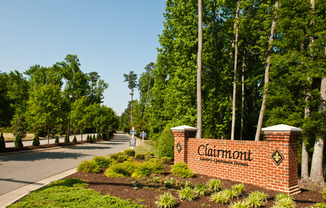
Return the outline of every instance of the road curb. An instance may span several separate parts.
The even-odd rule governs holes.
[[[63,178],[72,174],[76,172],[76,168],[75,168],[68,170],[58,174],[44,179],[36,182],[32,184],[25,186],[10,192],[0,196],[0,207],[3,208],[13,203],[32,192],[33,191],[38,189],[42,187],[47,185],[52,182]]]

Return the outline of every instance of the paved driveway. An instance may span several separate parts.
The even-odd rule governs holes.
[[[125,134],[116,134],[113,140],[99,143],[87,144],[76,146],[70,146],[62,148],[40,152],[36,152],[16,154],[0,156],[0,196],[24,186],[35,183],[38,181],[77,167],[80,162],[87,159],[89,160],[98,155],[106,155],[118,152],[130,147],[129,146],[130,137]]]

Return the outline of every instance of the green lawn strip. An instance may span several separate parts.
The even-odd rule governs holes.
[[[47,186],[43,188],[33,192],[22,199],[20,201],[9,206],[10,208],[15,207],[80,207],[99,207],[122,208],[124,207],[129,208],[140,208],[145,207],[129,200],[122,200],[121,198],[108,195],[100,195],[100,192],[95,191],[91,189],[85,189],[88,185],[86,182],[78,179],[63,179],[52,183]]]
[[[155,142],[150,140],[145,140],[144,142],[137,146],[135,148],[136,153],[140,153],[153,152],[156,158],[157,156],[158,158],[158,154]]]

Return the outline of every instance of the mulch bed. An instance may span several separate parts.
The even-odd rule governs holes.
[[[177,187],[166,188],[162,186],[162,184],[153,182],[151,178],[137,179],[142,185],[142,188],[135,190],[133,184],[136,179],[132,178],[109,178],[104,175],[103,172],[98,174],[94,173],[88,173],[78,172],[65,178],[78,178],[87,181],[89,184],[88,188],[98,191],[103,195],[109,194],[124,199],[131,199],[136,202],[146,205],[150,208],[156,207],[155,202],[158,196],[168,191],[178,198]],[[293,196],[297,207],[309,207],[319,202],[323,202],[322,194],[315,192],[304,190],[301,193]],[[183,201],[179,201],[177,208],[187,208],[191,207],[195,208],[200,207],[228,207],[230,204],[217,204],[209,201],[210,196],[201,196],[193,202]],[[237,199],[232,200],[235,201],[239,201],[244,199],[253,191],[259,191],[264,192],[269,195],[268,202],[264,207],[272,207],[274,204],[274,197],[279,193],[248,184],[245,184],[245,190],[243,195]],[[167,165],[164,173],[164,177],[172,177],[180,181],[191,181],[193,185],[200,183],[206,183],[212,177],[196,174],[195,178],[184,179],[170,174],[170,165]],[[238,183],[228,180],[222,180],[222,188],[229,188]]]

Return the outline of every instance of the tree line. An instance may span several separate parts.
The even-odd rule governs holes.
[[[260,126],[270,126],[282,123],[304,129],[299,145],[300,151],[298,158],[302,166],[301,173],[302,179],[310,179],[316,182],[324,182],[325,157],[324,145],[326,128],[326,113],[325,109],[326,91],[326,29],[326,2],[321,0],[236,0],[230,1],[202,0],[202,37],[203,41],[201,77],[202,125],[202,137],[206,138],[256,140],[264,140]],[[198,2],[194,0],[166,0],[164,28],[159,38],[160,45],[156,62],[148,64],[138,80],[139,100],[130,103],[120,119],[120,127],[128,131],[132,125],[139,131],[146,131],[151,139],[160,142],[168,133],[164,130],[173,126],[186,125],[197,126],[197,96],[196,91],[198,47]],[[133,120],[130,124],[131,108]]]
[[[85,73],[80,70],[80,62],[77,55],[69,55],[65,57],[64,61],[55,63],[52,67],[47,67],[36,65],[32,66],[23,73],[16,71],[12,71],[7,74],[0,71],[0,93],[1,97],[0,102],[0,126],[11,129],[17,136],[24,137],[27,130],[40,136],[65,134],[74,133],[97,132],[102,133],[117,130],[119,123],[118,117],[112,109],[102,104],[104,97],[103,93],[108,88],[109,84],[102,80],[97,72]]]

